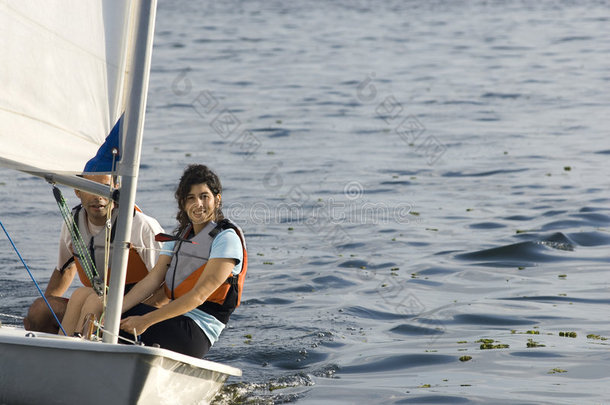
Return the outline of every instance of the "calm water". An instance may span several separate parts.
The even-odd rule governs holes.
[[[243,303],[208,358],[244,369],[243,379],[230,379],[217,403],[378,404],[507,403],[598,404],[610,402],[610,353],[609,294],[610,197],[607,162],[610,152],[609,94],[610,3],[603,1],[565,2],[427,1],[315,1],[293,4],[277,1],[196,2],[181,0],[159,4],[138,201],[169,230],[174,226],[173,188],[186,163],[203,162],[217,170],[223,180],[225,213],[240,222],[249,237],[250,270]],[[54,265],[60,219],[49,187],[40,180],[2,170],[0,217],[43,286]],[[17,324],[26,309],[37,293],[3,236],[0,240],[0,320]],[[481,339],[492,339],[491,349],[481,349]]]

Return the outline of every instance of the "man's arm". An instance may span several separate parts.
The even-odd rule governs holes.
[[[77,271],[76,266],[73,262],[71,264],[62,270],[55,269],[52,274],[46,289],[45,292],[45,296],[62,296],[67,290],[71,284]]]

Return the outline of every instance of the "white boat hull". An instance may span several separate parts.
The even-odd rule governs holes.
[[[163,349],[141,346],[108,344],[39,333],[32,334],[22,329],[2,327],[0,331],[0,404],[75,404],[79,403],[94,404],[206,404],[211,401],[229,376],[241,376],[241,370],[228,366],[179,354]]]

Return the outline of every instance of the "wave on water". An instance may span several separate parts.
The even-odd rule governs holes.
[[[31,282],[27,282],[10,279],[0,279],[0,285],[2,285],[2,289],[0,289],[0,302],[3,302],[0,306],[0,322],[10,325],[22,326],[22,320],[26,313],[27,309],[30,305],[39,295],[35,287]]]
[[[486,265],[498,267],[531,266],[541,263],[548,263],[558,261],[581,260],[581,257],[571,257],[568,252],[573,252],[579,247],[590,247],[610,245],[610,234],[604,231],[598,230],[570,232],[555,232],[551,234],[540,234],[539,231],[597,227],[610,224],[610,216],[599,213],[581,213],[571,215],[572,219],[564,219],[546,223],[537,230],[517,230],[515,237],[529,240],[491,248],[454,255],[456,259],[473,261],[480,265]],[[504,228],[503,224],[486,222],[469,225],[476,229],[485,229]],[[504,218],[510,220],[530,220],[533,218],[521,216]]]
[[[472,261],[479,265],[483,265],[497,267],[528,267],[533,266],[538,263],[568,260],[569,257],[557,254],[556,251],[573,251],[574,247],[571,243],[543,240],[520,242],[503,246],[481,250],[473,252],[458,254],[454,257],[458,259]]]
[[[394,404],[428,404],[432,405],[453,404],[469,404],[484,403],[482,402],[474,401],[471,399],[464,397],[455,396],[449,395],[423,395],[413,398],[407,398],[399,400],[391,403]]]
[[[525,169],[505,169],[495,170],[480,172],[470,173],[466,173],[459,171],[453,171],[444,173],[442,177],[482,177],[493,176],[501,174],[518,173],[523,172],[529,170],[524,168]]]
[[[365,356],[358,364],[340,367],[341,374],[364,373],[370,373],[394,371],[424,366],[430,366],[450,363],[455,361],[455,356],[444,355],[440,354],[402,354],[404,355],[386,356]]]

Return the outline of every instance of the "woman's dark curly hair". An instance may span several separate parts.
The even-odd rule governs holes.
[[[190,220],[184,208],[187,196],[193,185],[205,183],[215,197],[222,193],[222,186],[220,180],[216,174],[205,165],[197,164],[192,164],[186,168],[181,178],[178,186],[175,192],[175,197],[178,203],[178,211],[176,218],[178,221],[178,227],[175,229],[177,234],[181,233],[190,223]],[[216,209],[214,221],[217,222],[225,218],[221,209],[222,201]]]

